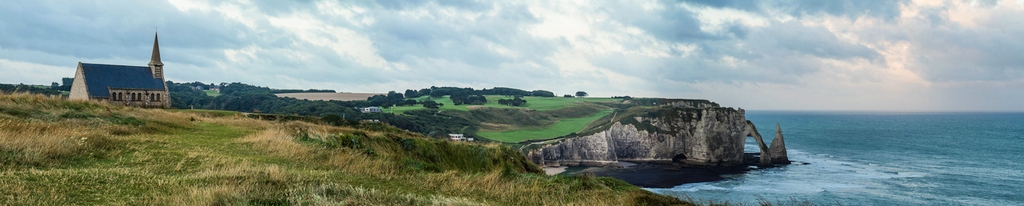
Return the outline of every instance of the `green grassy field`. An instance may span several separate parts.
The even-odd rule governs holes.
[[[612,110],[601,110],[595,114],[587,117],[577,118],[571,118],[563,119],[548,127],[542,128],[526,129],[495,132],[479,132],[477,135],[490,139],[508,143],[513,143],[536,139],[548,139],[566,135],[571,133],[578,132],[585,128],[589,123],[597,119],[612,113]]]
[[[416,105],[412,106],[397,106],[389,108],[382,108],[382,109],[384,113],[401,114],[405,112],[405,111],[418,110],[424,109],[425,108],[421,105]]]
[[[216,97],[220,95],[220,92],[215,90],[203,90],[206,94],[208,96],[212,97]]]
[[[579,102],[606,102],[617,101],[616,99],[606,98],[575,98],[553,97],[524,97],[523,99],[527,101],[526,106],[518,107],[503,105],[497,103],[499,99],[513,99],[510,97],[499,95],[486,95],[488,102],[483,105],[455,105],[447,96],[440,98],[431,98],[436,102],[444,104],[440,109],[443,110],[451,110],[468,111],[470,107],[479,106],[498,108],[527,108],[540,111],[556,110],[567,107]],[[424,109],[421,105],[414,105],[412,106],[399,106],[393,107],[396,113],[413,110]],[[425,96],[423,97],[413,98],[420,101],[430,98]]]
[[[0,203],[12,205],[683,205],[690,204],[674,198],[655,194],[616,179],[588,176],[547,176],[517,151],[504,145],[461,143],[428,138],[384,125],[368,123],[356,127],[339,127],[294,121],[288,122],[265,121],[246,118],[236,113],[204,110],[172,110],[132,108],[87,101],[70,101],[55,97],[21,94],[0,94],[0,189]]]

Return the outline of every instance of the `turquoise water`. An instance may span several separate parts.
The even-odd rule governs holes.
[[[786,202],[795,200],[834,205],[1024,205],[1024,113],[908,113],[870,112],[797,112],[747,111],[747,118],[759,126],[759,132],[771,141],[774,136],[775,122],[781,123],[791,161],[808,163],[798,164],[729,176],[724,180],[715,182],[686,184],[666,189],[649,189],[653,192],[701,201],[726,202],[752,204],[761,199]],[[757,152],[753,140],[748,138],[746,151]]]

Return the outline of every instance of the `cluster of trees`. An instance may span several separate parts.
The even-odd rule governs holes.
[[[6,93],[23,92],[35,94],[54,95],[61,95],[63,92],[56,90],[51,87],[39,86],[19,84],[0,84],[0,92]]]
[[[566,94],[562,96],[566,98],[571,98],[575,97],[582,98],[587,96],[589,95],[585,92],[583,91],[579,91],[575,93],[575,96],[574,96],[571,94]]]
[[[473,95],[459,94],[457,95],[453,95],[449,96],[449,97],[455,105],[469,104],[472,105],[482,105],[486,103],[487,103],[487,99],[482,95]]]
[[[407,99],[406,100],[406,96],[401,93],[398,93],[394,91],[389,91],[388,95],[375,95],[367,98],[367,100],[370,105],[383,107],[402,106],[408,106],[418,104],[417,100]]]
[[[53,82],[50,87],[51,90],[60,91],[70,91],[73,84],[73,82],[74,78],[67,77],[63,77],[65,78],[62,78],[62,82],[60,84],[57,82]]]
[[[585,92],[583,91],[579,91],[575,93],[576,98],[577,97],[581,97],[580,98],[588,96],[589,95]]]
[[[424,106],[422,107],[433,109],[438,109],[443,106],[443,103],[438,103],[430,99],[428,99],[423,101],[420,103]]]
[[[67,78],[62,78],[62,83],[54,82],[48,87],[40,85],[40,86],[35,85],[15,84],[0,84],[0,92],[7,93],[22,92],[35,94],[52,95],[62,95],[64,91],[70,91],[73,83],[74,78],[69,78],[65,77]]]
[[[525,105],[527,101],[518,96],[517,96],[513,99],[500,99],[499,98],[498,103],[502,105],[517,106],[521,106]]]

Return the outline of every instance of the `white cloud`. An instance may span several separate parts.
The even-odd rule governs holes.
[[[727,28],[727,23],[736,22],[749,27],[759,27],[768,26],[769,24],[767,19],[757,14],[736,9],[728,8],[698,7],[684,3],[680,3],[678,6],[694,12],[696,13],[702,24],[700,28],[705,32],[714,33],[723,33]]]
[[[49,85],[48,82],[60,82],[60,78],[52,78],[53,74],[72,74],[66,77],[73,77],[75,68],[64,67],[27,62],[5,59],[0,59],[0,72],[2,70],[4,75],[0,75],[0,82],[11,83],[17,83],[36,84]]]
[[[340,58],[349,58],[358,63],[366,67],[382,69],[395,69],[385,60],[379,56],[373,42],[365,36],[352,30],[346,28],[333,26],[319,20],[312,16],[303,14],[296,14],[296,15],[284,17],[270,17],[269,21],[271,25],[292,33],[302,40],[310,44],[329,48],[335,52]]]

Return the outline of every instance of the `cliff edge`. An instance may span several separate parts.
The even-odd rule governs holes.
[[[777,131],[777,138],[772,141],[772,148],[766,145],[752,123],[746,120],[744,110],[717,106],[717,104],[694,104],[676,103],[655,107],[635,107],[617,111],[612,115],[596,121],[606,121],[583,132],[577,136],[546,142],[529,150],[527,154],[535,164],[549,166],[619,166],[618,161],[641,162],[675,162],[690,165],[721,167],[744,165],[744,148],[745,138],[750,136],[755,138],[761,151],[760,166],[788,163],[781,134],[781,130]]]

